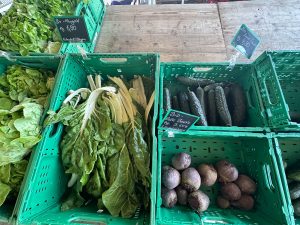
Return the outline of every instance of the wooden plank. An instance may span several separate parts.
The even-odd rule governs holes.
[[[257,1],[243,2],[231,2],[227,3],[223,2],[218,4],[225,43],[227,51],[227,58],[229,59],[235,51],[230,43],[238,29],[243,23],[250,27],[253,31],[257,33],[261,40],[260,46],[257,49],[251,60],[247,60],[243,57],[240,57],[238,61],[246,61],[248,62],[254,60],[265,50],[300,50],[300,1],[293,0],[291,1],[286,1],[282,2],[278,1],[267,1],[261,2]]]
[[[200,5],[149,5],[127,6],[108,6],[100,36],[96,48],[96,52],[114,53],[123,52],[157,52],[161,54],[161,61],[202,61],[206,62],[217,61],[224,61],[226,58],[226,51],[218,12],[217,5],[213,4],[202,4]]]

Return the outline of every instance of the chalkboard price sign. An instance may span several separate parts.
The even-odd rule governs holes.
[[[252,31],[244,24],[243,23],[237,33],[233,39],[231,43],[235,48],[243,54],[249,59],[250,59],[260,42],[260,40],[256,34]]]
[[[198,121],[199,117],[198,117],[188,114],[179,111],[173,110],[169,110],[163,120],[160,127],[164,129],[173,130],[183,131],[187,131],[190,127]]]
[[[54,18],[56,26],[57,27],[60,34],[63,42],[78,43],[86,42],[90,42],[90,39],[87,30],[84,18],[79,16],[65,17],[66,16],[62,17],[56,17]]]

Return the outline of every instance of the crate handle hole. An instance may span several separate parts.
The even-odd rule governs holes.
[[[194,67],[193,70],[195,72],[208,72],[212,70],[214,68],[210,67],[201,67],[197,66],[199,67]]]
[[[51,138],[55,138],[55,137],[60,135],[61,134],[63,129],[63,125],[59,123],[55,123],[57,124],[52,125],[50,133],[49,132],[49,137]]]
[[[276,98],[278,98],[277,94],[275,90],[276,90],[276,88],[273,84],[272,82],[273,82],[272,80],[268,79],[266,80],[264,80],[264,84],[265,88],[268,101],[270,105],[276,105],[278,103],[278,99]]]
[[[121,58],[100,58],[99,60],[104,63],[123,63],[127,62],[127,58],[123,58],[119,57]]]
[[[263,167],[264,179],[266,187],[270,190],[275,190],[275,189],[272,179],[270,166],[268,164],[264,164]]]

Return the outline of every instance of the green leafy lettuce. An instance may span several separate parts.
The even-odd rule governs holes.
[[[14,199],[17,197],[17,193],[18,193],[25,173],[28,162],[27,160],[21,160],[21,161],[14,163],[9,164],[2,166],[0,166],[0,207],[8,197],[9,200],[10,199]]]
[[[41,137],[41,129],[40,122],[46,102],[46,98],[50,91],[53,85],[53,76],[52,72],[26,68],[15,65],[7,68],[6,72],[0,76],[0,163],[0,207],[8,196],[15,197],[20,186],[28,162],[23,158],[28,155],[32,149],[39,141]]]
[[[0,50],[18,52],[23,55],[26,55],[30,52],[36,52],[38,53],[43,52],[56,53],[59,49],[58,44],[54,44],[51,42],[57,42],[57,35],[54,35],[55,27],[53,17],[63,15],[72,15],[79,0],[70,0],[66,1],[62,0],[16,0],[6,14],[2,16],[0,15]]]

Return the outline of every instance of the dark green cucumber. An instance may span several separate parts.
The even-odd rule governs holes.
[[[207,126],[207,121],[204,113],[200,102],[196,95],[193,91],[188,91],[188,96],[190,105],[191,113],[194,115],[199,117],[200,118],[197,122],[197,125],[203,126]]]
[[[195,93],[200,102],[201,106],[202,106],[203,112],[205,115],[206,116],[207,114],[206,109],[207,111],[206,106],[205,97],[205,93],[203,89],[200,87],[197,88]]]
[[[176,110],[180,110],[180,108],[177,96],[176,95],[172,97],[172,109]]]
[[[230,95],[231,105],[232,109],[231,110],[232,122],[233,126],[242,126],[245,124],[246,120],[247,113],[246,104],[246,99],[245,94],[241,86],[237,84],[234,84],[230,86]]]
[[[217,124],[217,115],[215,99],[215,92],[214,90],[210,90],[208,93],[207,98],[207,102],[208,108],[207,112],[208,124],[212,126],[216,126]]]
[[[232,126],[232,122],[230,113],[228,108],[226,99],[224,91],[222,87],[219,86],[215,88],[215,97],[217,112],[219,116],[221,124],[227,126]]]
[[[188,113],[192,112],[190,110],[189,104],[188,97],[187,93],[183,92],[179,92],[178,94],[178,98],[180,109],[183,112]]]
[[[177,80],[180,82],[185,85],[190,86],[201,86],[203,87],[208,85],[214,83],[214,81],[210,79],[200,78],[196,78],[183,76],[179,76],[178,75]]]
[[[223,83],[215,83],[208,85],[204,87],[204,91],[207,92],[212,89],[214,90],[217,86],[223,86]]]
[[[170,90],[168,88],[164,88],[163,91],[163,105],[164,113],[165,113],[172,108],[171,101],[171,97]]]

